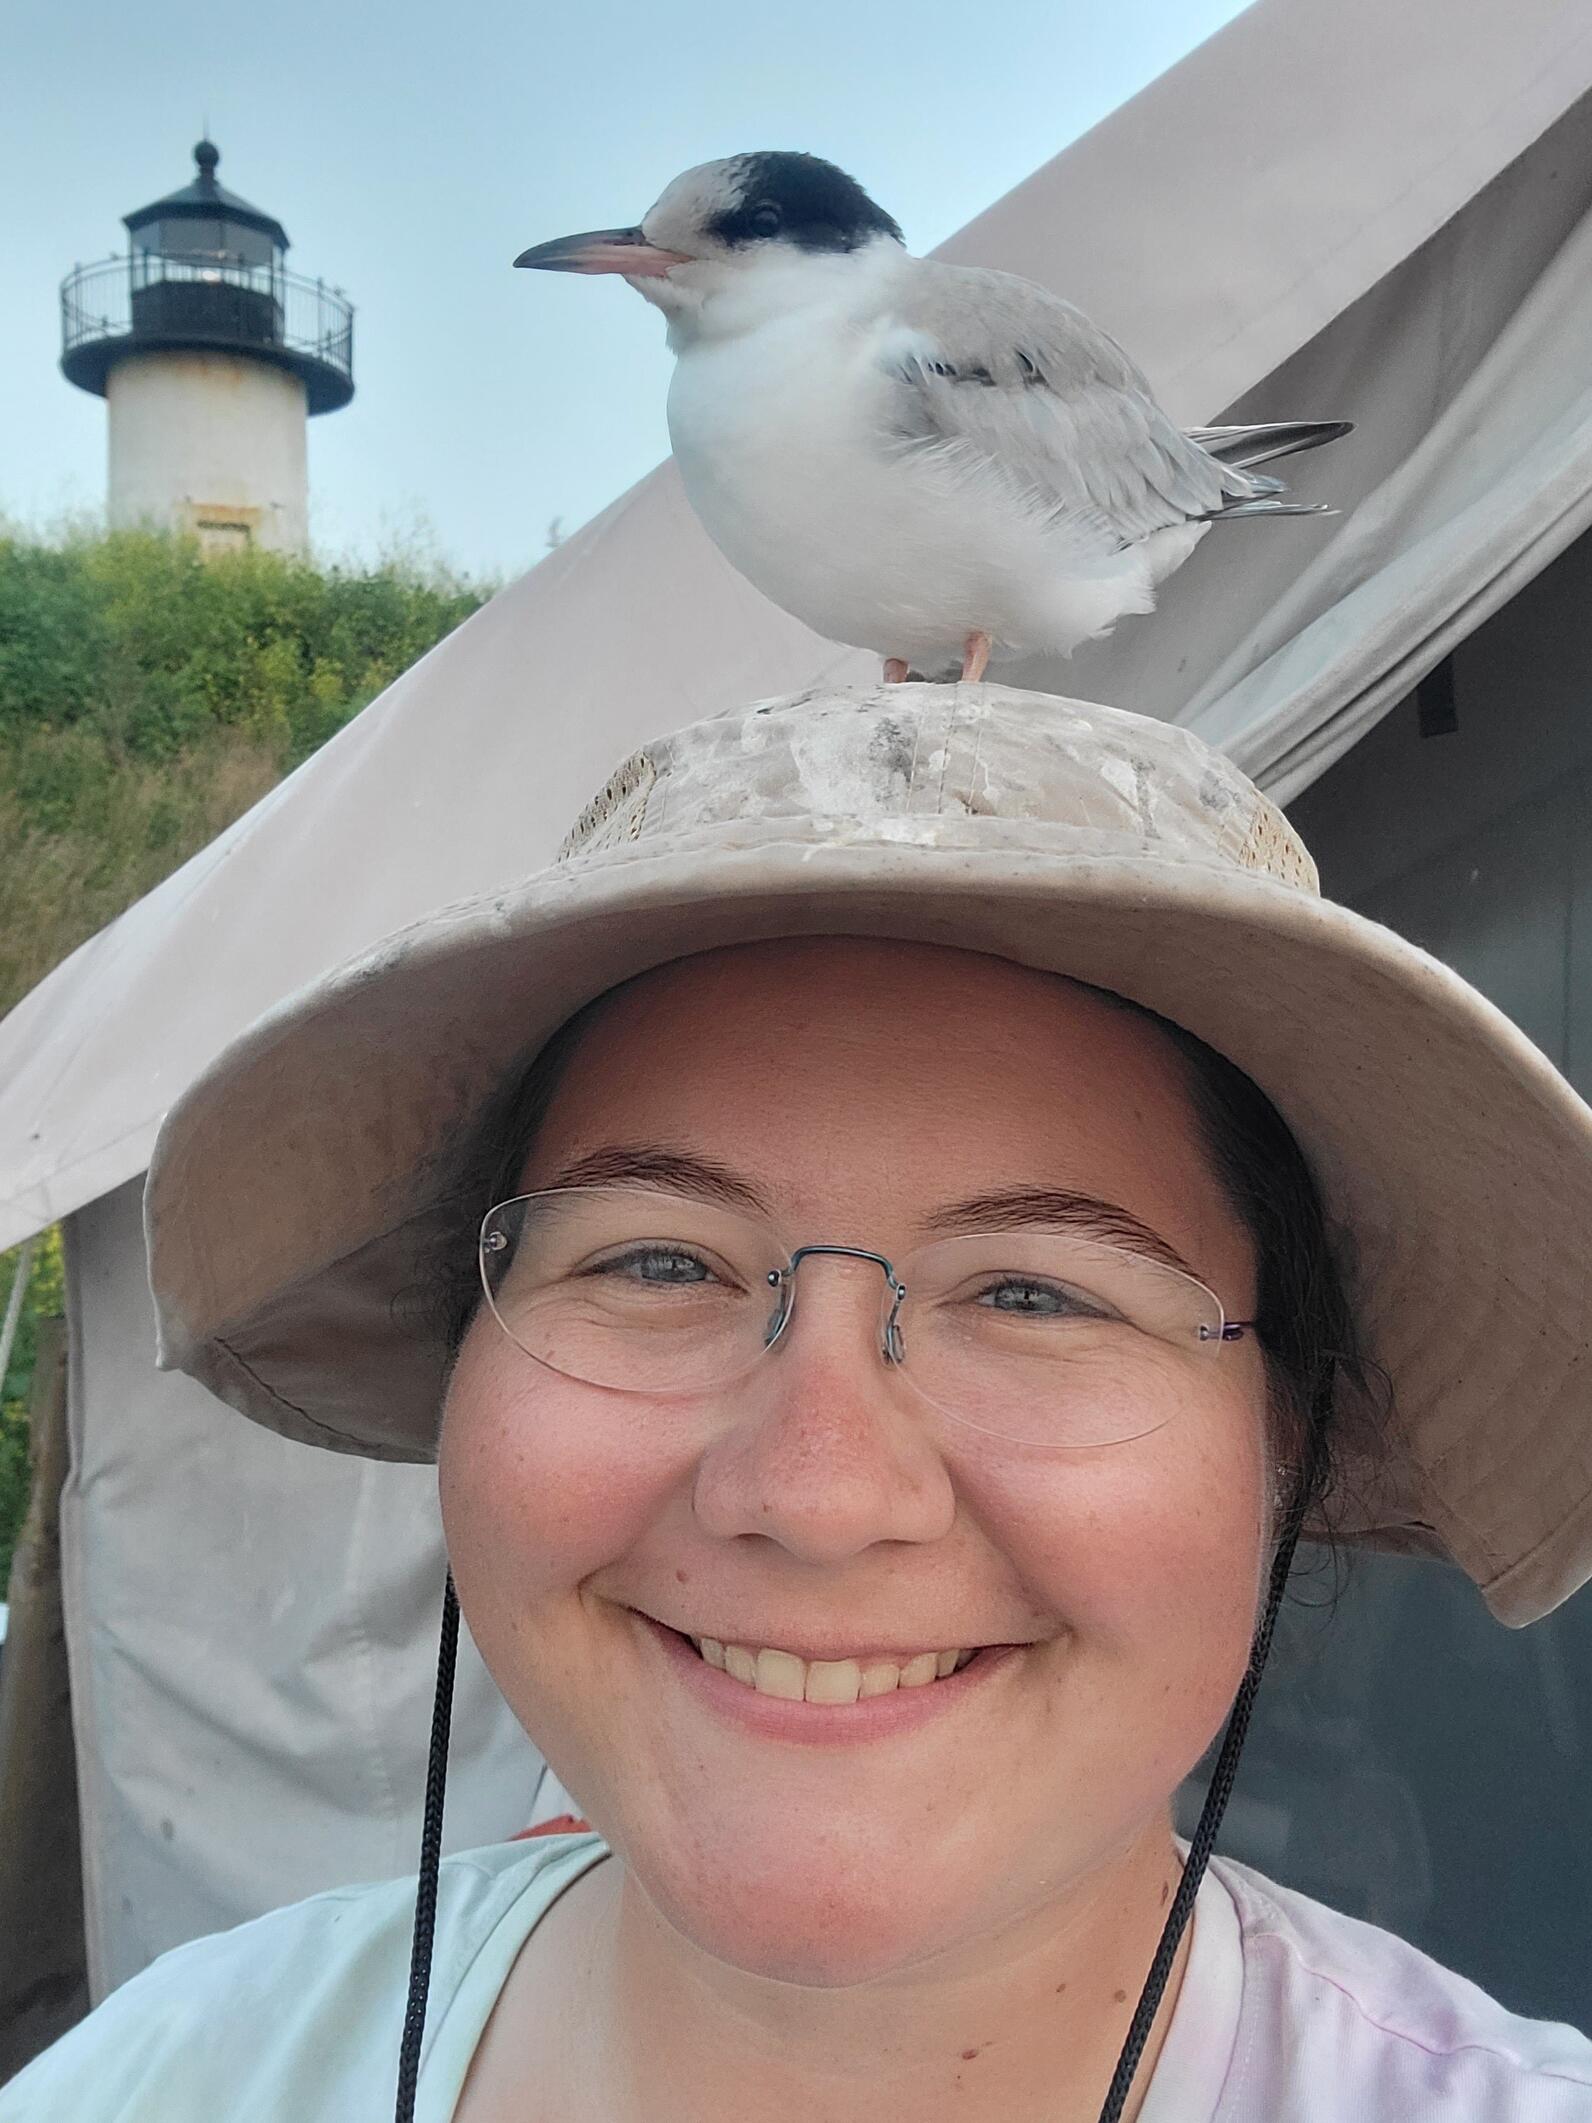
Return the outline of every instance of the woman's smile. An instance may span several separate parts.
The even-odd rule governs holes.
[[[682,1633],[637,1610],[632,1616],[652,1657],[661,1657],[669,1684],[687,1691],[690,1702],[742,1731],[770,1739],[821,1745],[844,1745],[918,1730],[927,1720],[957,1710],[1031,1646],[1010,1644],[887,1655],[873,1652],[841,1659],[807,1659],[779,1647],[738,1645]]]

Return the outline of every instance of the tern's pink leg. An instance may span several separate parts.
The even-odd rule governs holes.
[[[986,632],[974,630],[966,636],[963,648],[963,663],[961,678],[963,682],[977,682],[983,679],[989,661],[992,644],[990,635]]]
[[[906,682],[910,666],[907,659],[896,657],[885,659],[883,669],[883,681],[888,684]]]

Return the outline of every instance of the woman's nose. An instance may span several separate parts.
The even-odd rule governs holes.
[[[695,1513],[705,1532],[721,1537],[761,1534],[808,1562],[840,1562],[879,1542],[930,1542],[948,1534],[955,1517],[955,1493],[925,1408],[881,1355],[880,1283],[833,1263],[823,1273],[804,1263],[804,1291],[784,1332],[749,1374],[727,1391],[726,1419],[698,1462],[693,1494]]]

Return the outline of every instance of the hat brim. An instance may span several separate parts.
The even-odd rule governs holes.
[[[783,821],[706,833],[665,853],[603,850],[418,924],[279,1007],[225,1052],[168,1116],[151,1165],[145,1212],[163,1366],[186,1369],[241,1412],[288,1437],[386,1460],[433,1459],[446,1363],[440,1334],[403,1302],[455,1214],[448,1150],[510,1073],[582,1005],[632,974],[713,947],[795,935],[844,934],[953,945],[1108,987],[1172,1019],[1226,1055],[1271,1097],[1315,1168],[1345,1259],[1367,1352],[1390,1376],[1394,1403],[1378,1460],[1351,1465],[1333,1528],[1341,1537],[1457,1561],[1502,1620],[1519,1626],[1550,1610],[1592,1574],[1592,1114],[1515,1026],[1445,966],[1383,927],[1271,879],[1204,862],[994,847],[973,821],[938,821],[932,845],[871,834],[808,840]]]

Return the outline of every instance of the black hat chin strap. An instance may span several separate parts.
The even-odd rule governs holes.
[[[398,2065],[396,2123],[412,2123],[430,1980],[459,1619],[459,1612],[450,1569],[446,1578],[443,1600],[437,1676],[429,1750],[409,1983]]]
[[[1257,1692],[1263,1675],[1300,1532],[1300,1514],[1294,1510],[1273,1561],[1265,1606],[1253,1640],[1247,1670],[1236,1696],[1188,1856],[1100,2115],[1098,2123],[1119,2123],[1158,2010],[1233,1788]]]
[[[1301,1527],[1296,1512],[1273,1560],[1266,1604],[1253,1641],[1247,1671],[1237,1693],[1186,1863],[1100,2114],[1099,2123],[1118,2123],[1149,2037],[1232,1790],[1255,1698],[1267,1660]],[[428,1762],[409,1984],[399,2058],[395,2123],[412,2123],[430,1980],[459,1613],[450,1570],[444,1589],[437,1675]]]

